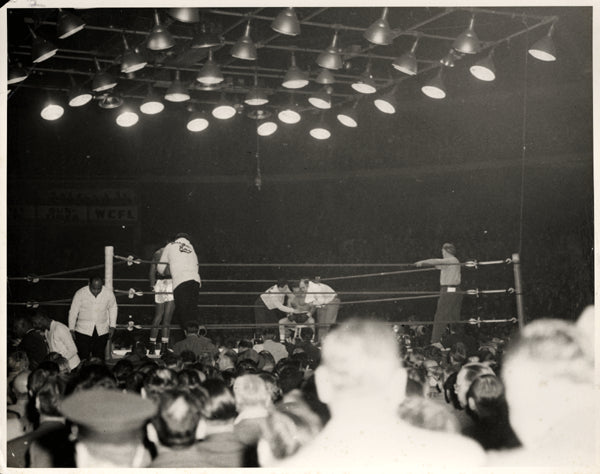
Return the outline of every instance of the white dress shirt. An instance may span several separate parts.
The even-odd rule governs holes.
[[[198,268],[198,259],[193,247],[188,239],[181,237],[176,240],[166,245],[161,255],[160,262],[166,262],[157,265],[157,270],[159,274],[164,274],[166,270],[166,263],[169,263],[169,268],[173,283],[173,289],[183,282],[193,280],[201,284]]]
[[[76,291],[69,312],[69,330],[74,330],[80,333],[91,336],[96,328],[98,335],[103,335],[109,332],[109,327],[116,327],[117,315],[118,309],[114,293],[103,286],[101,292],[95,297],[90,290],[88,285]]]
[[[332,302],[337,296],[336,292],[332,288],[325,284],[321,283],[316,283],[309,280],[306,291],[305,304],[312,304],[317,307],[320,307],[327,304]]]
[[[46,338],[50,351],[59,353],[68,360],[70,369],[73,369],[79,365],[80,361],[78,354],[77,348],[68,327],[65,325],[57,321],[52,321],[50,324],[50,329],[46,331]]]
[[[287,295],[292,295],[292,293],[287,285],[280,289],[276,284],[268,289],[265,293],[261,294],[261,299],[265,305],[269,310],[278,309],[283,312],[289,313],[293,313],[294,309],[288,306],[284,306],[285,299]]]

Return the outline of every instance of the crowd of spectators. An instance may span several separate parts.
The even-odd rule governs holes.
[[[338,325],[319,346],[312,343],[312,328],[305,328],[282,344],[275,329],[253,340],[214,341],[193,322],[186,325],[186,338],[166,353],[149,357],[143,340],[138,340],[124,357],[114,360],[85,359],[74,369],[63,356],[51,352],[40,355],[40,347],[32,347],[44,337],[24,319],[20,342],[8,349],[8,437],[7,462],[9,467],[175,467],[198,468],[221,467],[369,467],[396,468],[408,465],[435,467],[491,465],[511,466],[572,465],[591,467],[595,460],[595,424],[593,314],[591,307],[576,323],[555,319],[537,320],[516,333],[513,325],[479,329],[458,324],[449,329],[440,343],[428,344],[428,327],[388,325],[370,318],[352,318]]]

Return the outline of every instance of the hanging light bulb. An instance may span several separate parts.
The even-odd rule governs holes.
[[[112,75],[107,72],[102,70],[99,63],[97,58],[95,56],[94,61],[97,71],[93,78],[92,83],[92,90],[95,92],[100,92],[105,91],[112,88],[116,86],[117,81]]]
[[[339,49],[337,46],[338,36],[338,31],[336,30],[330,45],[327,49],[320,53],[316,61],[318,65],[324,68],[333,70],[337,70],[343,67],[343,63]]]
[[[306,86],[309,82],[307,73],[299,68],[296,63],[295,53],[292,50],[291,57],[291,65],[284,77],[282,85],[283,87],[291,89],[298,89]]]
[[[269,136],[275,133],[278,128],[277,123],[270,119],[264,119],[257,122],[257,134],[260,136]]]
[[[358,80],[351,85],[352,88],[358,92],[365,94],[371,94],[376,92],[376,88],[372,73],[371,72],[371,60],[367,64],[365,72],[361,76]]]
[[[167,28],[160,23],[160,18],[157,10],[154,10],[154,15],[155,25],[149,35],[148,34],[146,45],[148,49],[155,51],[160,51],[168,49],[174,46],[175,40]]]
[[[426,95],[431,98],[437,99],[441,99],[445,98],[446,94],[445,86],[443,82],[442,75],[442,68],[440,68],[437,75],[434,78],[421,88],[422,92]]]
[[[254,84],[252,88],[248,92],[244,100],[245,103],[252,106],[260,106],[270,102],[266,94],[263,90],[258,87],[258,74],[255,68],[254,77]]]
[[[119,110],[116,118],[116,122],[119,126],[127,128],[132,126],[136,124],[139,120],[139,116],[131,106],[127,105],[123,105]]]
[[[445,67],[451,68],[455,67],[455,61],[461,57],[455,50],[451,48],[447,54],[440,60],[440,63]]]
[[[315,80],[316,83],[326,85],[334,84],[335,83],[335,79],[333,74],[329,69],[321,68],[321,69]]]
[[[290,103],[283,109],[278,113],[278,117],[281,122],[288,124],[293,124],[298,123],[301,119],[301,114],[297,111],[297,107],[294,101],[293,94],[290,97]]]
[[[414,42],[410,50],[410,51],[395,59],[392,63],[392,65],[395,69],[408,75],[416,75],[418,71],[418,66],[416,57],[415,53],[417,46],[419,42],[419,37],[417,37]]]
[[[356,109],[358,105],[358,100],[356,100],[352,106],[348,106],[338,113],[337,116],[338,121],[347,127],[354,128],[358,126],[358,115]]]
[[[200,17],[199,13],[198,8],[169,8],[168,13],[171,17],[183,23],[196,23],[200,21]]]
[[[58,119],[64,115],[64,109],[58,102],[55,98],[49,95],[42,109],[40,114],[42,118],[48,121],[53,121]]]
[[[324,115],[321,113],[321,118],[318,124],[314,126],[309,132],[312,137],[318,140],[325,140],[330,138],[331,134],[330,128],[324,119]]]
[[[296,36],[300,34],[300,24],[296,14],[295,9],[290,7],[291,8],[286,8],[278,14],[271,24],[271,28],[278,33],[290,36]]]
[[[66,12],[59,8],[59,14],[57,24],[57,37],[60,39],[64,39],[75,34],[80,31],[85,27],[85,23],[78,17],[72,13]]]
[[[388,45],[392,43],[393,39],[393,33],[387,21],[388,9],[386,6],[383,10],[382,16],[376,21],[365,31],[363,36],[370,42],[379,45]]]
[[[470,67],[470,71],[473,76],[483,81],[494,81],[496,76],[495,71],[495,66],[492,58],[494,50],[491,50],[488,56],[479,60],[475,64]]]
[[[121,73],[127,74],[135,72],[144,68],[147,64],[147,62],[137,51],[130,49],[129,45],[124,35],[123,34],[123,39],[124,51],[121,62]]]
[[[24,81],[28,76],[28,71],[23,68],[21,63],[19,62],[15,65],[13,62],[11,65],[9,60],[9,65],[7,77],[7,84],[9,85],[18,83]]]
[[[478,38],[474,30],[474,23],[475,19],[474,14],[470,20],[468,28],[455,39],[453,43],[453,49],[461,53],[468,54],[474,54],[479,52],[481,48],[481,43]]]
[[[538,60],[549,62],[556,60],[556,48],[552,38],[552,36],[554,29],[554,24],[553,22],[546,36],[537,41],[530,49],[529,47],[528,53]]]
[[[28,27],[31,34],[33,38],[32,47],[32,63],[39,63],[44,61],[55,55],[57,53],[58,49],[54,44],[48,41],[43,38],[37,36],[33,30],[29,27]]]
[[[147,95],[142,102],[140,106],[140,111],[147,115],[154,115],[159,113],[163,111],[165,106],[160,97],[155,92],[152,85],[148,85],[148,91]]]
[[[210,48],[207,60],[201,69],[196,76],[196,80],[201,83],[205,85],[211,85],[218,84],[224,81],[224,77],[221,71],[219,66],[213,59],[213,52]]]
[[[236,110],[230,102],[226,100],[225,96],[223,93],[219,102],[216,107],[212,110],[212,114],[215,118],[219,119],[224,120],[228,119],[232,117],[236,114]]]
[[[189,93],[187,89],[182,83],[180,79],[180,71],[176,70],[175,74],[175,78],[167,90],[165,95],[165,99],[171,102],[182,102],[186,101],[190,99]]]
[[[193,110],[191,113],[187,123],[187,130],[194,132],[199,132],[205,130],[209,126],[209,122],[204,113]]]
[[[234,58],[246,60],[257,60],[257,54],[255,45],[250,36],[250,21],[248,21],[243,35],[234,45],[231,51],[231,54]]]
[[[331,100],[331,87],[329,86],[310,94],[308,100],[310,104],[319,109],[330,109],[332,105]]]
[[[213,48],[219,46],[223,43],[223,38],[218,35],[210,30],[205,22],[202,22],[200,26],[200,30],[198,34],[195,35],[192,41],[191,48],[194,49]]]
[[[92,100],[93,96],[89,90],[83,88],[78,86],[72,76],[70,76],[71,88],[69,92],[69,101],[68,103],[70,107],[79,107],[87,104]]]
[[[397,86],[394,86],[394,88],[386,94],[379,97],[374,100],[374,103],[378,110],[384,113],[389,114],[394,114],[397,109],[397,101],[395,95],[397,90]]]

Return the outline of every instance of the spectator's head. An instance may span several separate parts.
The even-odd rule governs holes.
[[[177,384],[176,372],[166,367],[164,368],[157,367],[145,375],[143,385],[141,392],[142,397],[151,399],[157,402],[164,391],[175,388]]]
[[[399,410],[399,414],[400,418],[412,425],[423,429],[453,433],[457,433],[460,431],[458,422],[455,416],[443,405],[437,403],[431,399],[419,396],[407,396],[400,405]]]
[[[360,410],[362,415],[372,415],[375,410],[382,416],[394,416],[398,405],[404,397],[407,375],[401,364],[398,345],[392,331],[383,323],[367,320],[351,319],[329,333],[323,344],[321,364],[315,371],[317,388],[320,399],[328,405],[334,418],[337,411],[344,412]]]
[[[535,321],[523,328],[519,336],[506,351],[503,366],[503,376],[506,387],[506,396],[510,410],[510,422],[525,447],[533,445],[551,431],[556,429],[555,425],[568,418],[586,417],[590,414],[580,412],[588,409],[593,399],[594,364],[592,359],[585,350],[585,342],[574,324],[558,319],[543,319]],[[571,433],[564,433],[568,438]]]
[[[467,393],[473,381],[481,375],[490,374],[494,375],[493,370],[488,365],[477,362],[473,362],[464,365],[458,372],[455,387],[455,392],[460,405],[463,410],[467,405]]]
[[[255,374],[258,372],[257,363],[253,359],[242,356],[241,355],[240,359],[236,365],[236,371],[235,369],[236,376],[247,374]],[[248,352],[252,352],[256,355],[257,360],[259,355],[254,351],[247,350],[244,354]]]
[[[277,377],[271,373],[262,371],[258,373],[259,376],[265,383],[273,404],[277,403],[282,397],[282,391],[278,383]]]
[[[453,408],[459,410],[461,406],[458,400],[455,389],[458,372],[452,372],[446,379],[443,384],[444,393],[445,401],[453,406]]]
[[[169,350],[161,355],[161,359],[167,368],[172,369],[170,370],[176,371],[180,370],[183,366],[183,362],[180,356]]]
[[[155,404],[136,395],[115,390],[97,389],[78,391],[65,399],[60,406],[61,413],[73,423],[73,435],[76,439],[76,463],[78,468],[147,467],[152,460],[143,443],[146,423],[156,414],[157,409]]]
[[[54,375],[58,375],[59,371],[58,366],[52,362],[52,367],[50,364],[46,364],[42,367],[39,367],[29,373],[27,383],[28,390],[29,394],[34,400],[40,388],[44,385],[50,376]]]
[[[59,373],[64,374],[69,374],[71,370],[68,361],[65,357],[60,354],[56,352],[49,352],[44,358],[42,362],[47,361],[53,362],[57,364],[59,368]]]
[[[81,367],[75,377],[70,380],[67,390],[67,394],[79,391],[88,390],[94,388],[114,389],[117,388],[117,383],[113,374],[107,366],[103,364],[89,364]]]
[[[36,397],[36,407],[41,417],[58,417],[62,416],[59,407],[65,393],[66,387],[66,381],[60,376],[55,375],[50,377],[38,391]]]
[[[176,374],[177,380],[177,385],[179,389],[188,390],[195,389],[199,387],[201,383],[201,379],[200,372],[194,369],[189,368],[182,370]]]
[[[306,404],[299,400],[280,404],[275,410],[271,411],[265,421],[261,439],[258,446],[259,462],[261,466],[269,466],[276,460],[283,459],[292,455],[315,438],[322,428],[321,420]]]
[[[126,388],[126,382],[128,378],[134,371],[134,365],[130,360],[123,358],[118,361],[113,368],[113,374],[117,382],[118,387],[122,389]]]
[[[272,372],[275,366],[275,360],[273,356],[269,351],[264,350],[259,353],[258,368],[266,372]]]
[[[264,381],[257,374],[246,374],[236,378],[233,386],[233,390],[236,406],[238,412],[250,408],[269,408],[272,404],[270,394]]]
[[[18,374],[13,380],[11,386],[12,386],[12,390],[17,399],[28,399],[28,381],[30,372],[28,370],[24,370]]]
[[[185,365],[187,364],[191,364],[195,363],[197,358],[196,353],[190,350],[183,350],[180,354],[181,359],[183,364]]]
[[[175,240],[181,239],[185,239],[189,241],[191,241],[192,236],[188,233],[182,232],[175,234]]]
[[[148,428],[150,440],[157,439],[161,445],[174,448],[179,448],[191,446],[195,441],[199,422],[201,418],[200,403],[195,396],[186,390],[174,389],[170,389],[161,394],[158,405],[158,413],[153,419],[151,424]]]
[[[467,350],[466,345],[462,342],[455,342],[452,346],[448,355],[450,364],[455,365],[462,366],[466,362],[467,358]]]
[[[15,351],[8,354],[7,363],[7,368],[8,374],[17,374],[25,370],[29,370],[29,359],[25,351]]]
[[[235,399],[231,391],[223,381],[216,379],[207,379],[202,385],[208,394],[208,398],[202,406],[201,409],[203,417],[209,425],[214,424],[232,424],[237,415]]]
[[[89,286],[90,291],[94,296],[98,296],[102,290],[103,284],[103,280],[100,276],[95,276],[90,278],[88,286]]]
[[[234,351],[230,350],[226,350],[221,352],[217,361],[219,370],[223,372],[229,370],[234,370],[236,366],[237,360],[237,355]]]
[[[280,278],[277,283],[277,287],[281,290],[289,289],[289,287],[287,279],[283,278]]]
[[[467,401],[469,410],[477,419],[481,420],[508,419],[508,409],[505,397],[505,393],[503,384],[499,378],[494,375],[486,374],[476,378],[471,385],[467,394]]]
[[[199,332],[199,326],[197,322],[192,320],[188,320],[190,321],[187,321],[184,328],[185,334],[187,336],[197,336]]]
[[[243,339],[239,341],[238,346],[238,354],[241,354],[246,351],[250,349],[252,349],[253,345],[251,341],[244,339]]]
[[[36,313],[32,316],[31,320],[33,327],[37,330],[44,331],[49,330],[52,321],[44,312],[40,311],[36,311]]]

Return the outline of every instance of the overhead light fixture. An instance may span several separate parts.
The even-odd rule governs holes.
[[[85,27],[85,22],[80,18],[72,13],[66,12],[59,8],[59,12],[57,24],[57,37],[60,39],[64,39],[75,34],[80,31]]]
[[[194,132],[200,132],[206,129],[209,125],[209,121],[204,113],[193,110],[190,115],[186,126],[189,131]]]
[[[69,92],[69,101],[68,103],[70,107],[79,107],[85,105],[91,101],[93,97],[92,92],[80,86],[78,86],[73,77],[69,75],[71,84],[71,88]]]
[[[254,79],[254,84],[252,88],[248,92],[244,100],[245,103],[252,106],[260,106],[270,102],[266,94],[263,90],[258,87],[258,74],[255,68]]]
[[[197,81],[205,85],[211,85],[218,84],[224,81],[224,77],[219,66],[213,59],[213,53],[212,48],[209,52],[208,59],[198,73],[196,77]]]
[[[147,61],[137,51],[130,48],[128,42],[123,34],[123,39],[124,51],[121,62],[121,73],[127,74],[135,72],[142,69],[147,65]]]
[[[257,134],[260,136],[269,136],[273,134],[277,131],[278,127],[277,123],[270,119],[263,119],[257,122]]]
[[[420,38],[418,36],[414,42],[411,48],[408,52],[397,58],[392,62],[392,65],[395,69],[408,75],[416,75],[418,71],[418,65],[415,53]]]
[[[250,21],[248,21],[243,35],[238,40],[234,45],[231,50],[231,54],[234,58],[246,60],[257,60],[257,54],[255,45],[250,36]]]
[[[554,22],[549,29],[547,35],[542,38],[535,43],[528,51],[530,55],[539,60],[550,62],[556,60],[556,48],[552,36],[554,29]]]
[[[23,68],[21,63],[19,62],[15,64],[13,63],[9,63],[8,71],[7,76],[7,84],[9,85],[18,83],[24,81],[28,76],[28,71]]]
[[[292,50],[291,57],[291,63],[290,67],[286,73],[283,80],[282,85],[283,87],[291,89],[298,89],[304,87],[309,83],[308,75],[309,74],[299,68],[296,63],[295,53]]]
[[[285,35],[292,36],[296,36],[300,34],[300,24],[298,19],[294,8],[290,7],[280,12],[271,24],[271,28],[278,33]]]
[[[200,26],[200,30],[194,37],[191,44],[191,48],[194,49],[213,48],[221,45],[224,41],[222,37],[212,31],[212,29],[209,29],[206,22],[202,22]]]
[[[53,96],[49,95],[42,109],[40,114],[42,118],[48,121],[53,121],[58,119],[64,115],[64,109],[59,103]]]
[[[336,30],[333,37],[330,45],[324,51],[319,54],[316,60],[317,64],[322,67],[328,69],[337,70],[343,67],[343,63],[339,48],[337,47],[338,35],[338,31]]]
[[[389,114],[394,114],[397,109],[397,101],[395,95],[397,91],[397,85],[385,94],[375,99],[374,103],[378,110],[384,113]]]
[[[94,56],[94,61],[97,71],[93,78],[92,83],[92,90],[95,92],[100,92],[105,91],[112,88],[116,86],[117,81],[111,74],[106,71],[101,69],[98,59]]]
[[[183,23],[196,23],[200,21],[200,17],[199,13],[198,8],[169,8],[168,13],[171,17]]]
[[[347,127],[352,128],[356,128],[358,125],[358,115],[356,110],[358,105],[359,100],[356,100],[352,106],[347,106],[337,114],[337,118],[340,123]]]
[[[175,78],[167,90],[165,95],[165,99],[171,102],[183,102],[189,100],[190,96],[186,86],[184,86],[180,79],[180,71],[176,70],[175,74]]]
[[[226,99],[224,93],[222,93],[221,98],[219,102],[216,107],[212,110],[212,114],[215,118],[219,119],[224,120],[228,119],[232,117],[236,114],[236,110],[232,104]]]
[[[445,98],[446,94],[445,86],[443,82],[442,75],[442,69],[441,66],[436,76],[425,85],[421,89],[424,94],[431,98],[436,99],[441,99]]]
[[[106,92],[98,97],[98,107],[105,109],[113,109],[117,108],[121,106],[123,102],[122,96],[112,90],[107,92]]]
[[[316,83],[320,84],[327,85],[335,83],[335,79],[333,74],[329,69],[321,68],[321,69],[315,80]]]
[[[309,132],[312,137],[318,140],[324,140],[329,139],[331,135],[331,131],[329,126],[326,122],[324,118],[324,114],[322,112],[320,122],[314,126]]]
[[[37,36],[33,30],[29,26],[29,30],[33,38],[32,47],[32,63],[39,63],[44,61],[55,55],[57,53],[58,49],[54,44],[43,38]]]
[[[315,92],[310,94],[308,100],[310,104],[319,109],[330,109],[332,105],[331,96],[331,86],[325,87]]]
[[[159,113],[163,111],[165,106],[160,97],[154,90],[153,86],[148,84],[148,92],[146,97],[145,97],[140,105],[140,111],[145,114],[150,115],[154,115]]]
[[[448,52],[440,61],[441,64],[445,67],[451,68],[455,67],[455,61],[463,56],[459,55],[452,47]]]
[[[116,118],[116,122],[119,126],[124,127],[130,127],[134,125],[139,121],[139,117],[133,108],[125,104],[122,108],[120,108]]]
[[[155,8],[154,15],[155,25],[147,38],[146,45],[148,49],[155,51],[160,51],[168,49],[174,46],[175,42],[173,37],[166,27],[161,24],[159,14]]]
[[[358,92],[365,94],[371,94],[376,92],[376,87],[371,70],[371,61],[369,60],[366,67],[365,71],[358,80],[351,85],[352,88]]]
[[[470,71],[473,76],[483,81],[494,81],[496,77],[495,66],[493,60],[493,55],[494,51],[492,49],[489,54],[485,57],[476,62],[475,64],[470,67]]]
[[[295,103],[293,94],[290,95],[290,100],[289,104],[278,113],[278,117],[281,122],[288,124],[293,124],[297,123],[301,120],[301,116],[297,109],[297,107]]]
[[[393,39],[393,33],[387,21],[388,9],[386,6],[383,10],[382,16],[376,21],[370,25],[363,35],[365,39],[374,44],[381,45],[388,45],[392,43]]]
[[[478,38],[474,30],[474,25],[475,19],[474,14],[470,20],[468,28],[463,32],[454,40],[453,45],[453,49],[461,53],[468,54],[473,54],[478,53],[481,49],[481,43]]]

